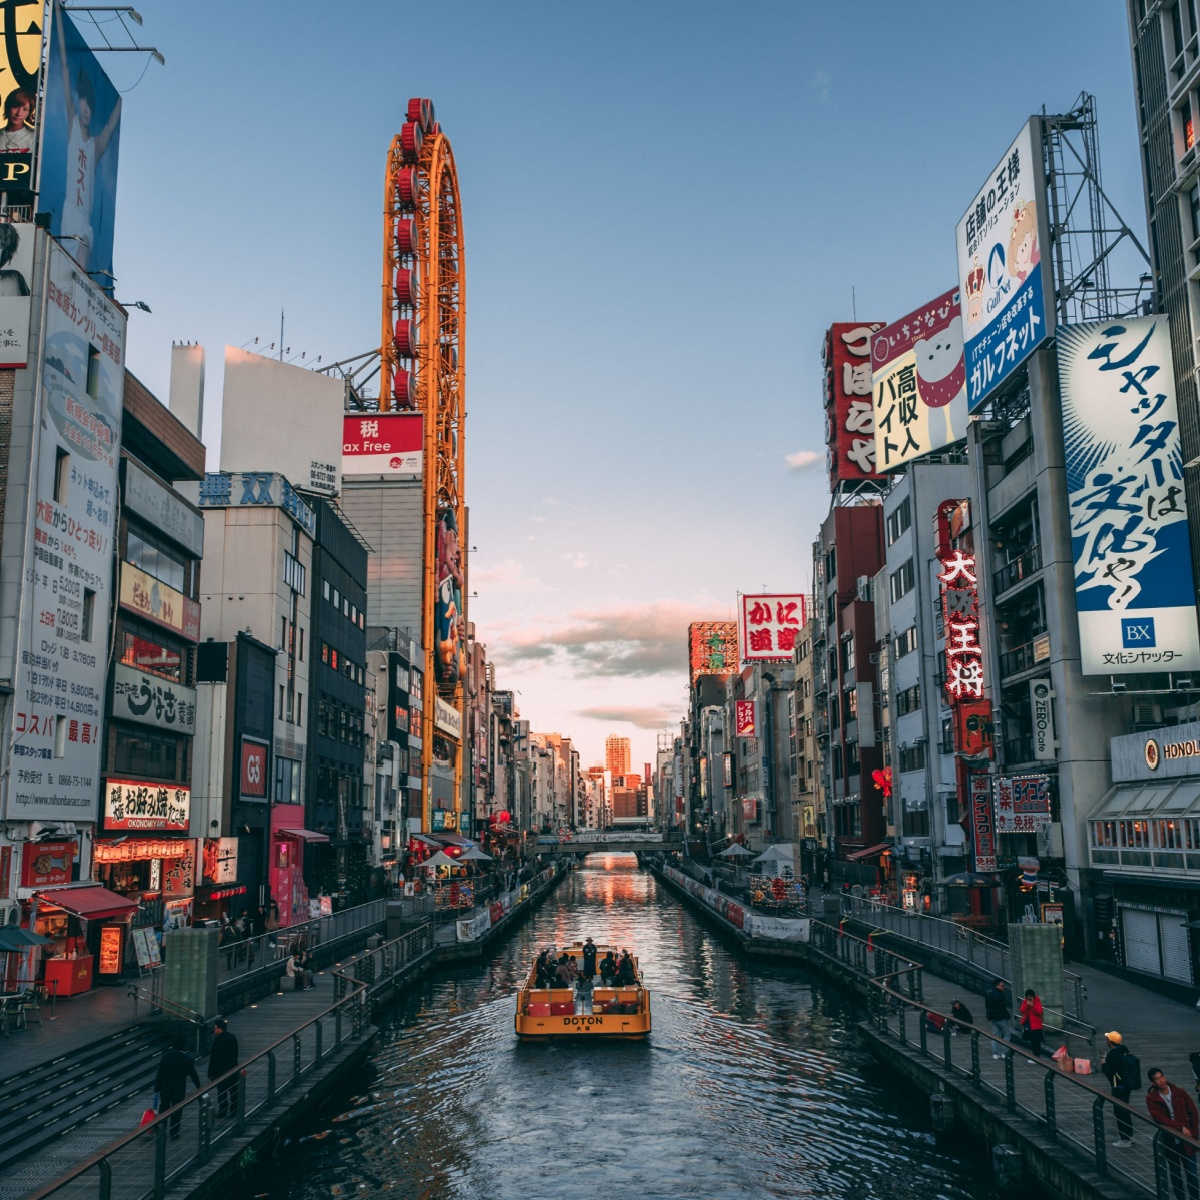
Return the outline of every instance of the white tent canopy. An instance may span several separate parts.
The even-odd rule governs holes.
[[[461,855],[460,861],[469,861],[488,862],[493,861],[493,856],[484,852],[477,846],[473,845]]]
[[[789,844],[775,844],[766,848],[754,861],[759,863],[770,864],[781,862],[793,864],[795,860],[794,847]]]
[[[456,859],[439,850],[430,857],[418,865],[423,868],[434,868],[444,866],[453,866],[457,863]]]
[[[717,855],[717,857],[726,857],[730,858],[737,857],[748,857],[753,853],[738,843],[733,843],[728,847]]]

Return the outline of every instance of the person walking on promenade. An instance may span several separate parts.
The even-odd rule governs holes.
[[[1127,1106],[1133,1089],[1140,1087],[1140,1062],[1124,1043],[1120,1032],[1114,1030],[1105,1034],[1108,1049],[1101,1068],[1104,1075],[1109,1080],[1112,1096]],[[1133,1127],[1132,1116],[1123,1106],[1113,1105],[1118,1134],[1112,1145],[1123,1148],[1132,1145]]]
[[[1034,989],[1030,988],[1025,991],[1019,1010],[1025,1042],[1036,1056],[1040,1057],[1042,1053],[1042,1042],[1044,1034],[1043,1005]]]
[[[1170,1083],[1161,1069],[1156,1067],[1147,1072],[1150,1086],[1146,1094],[1146,1105],[1151,1118],[1162,1127],[1194,1139],[1200,1131],[1200,1116],[1195,1103],[1185,1090]],[[1200,1179],[1198,1179],[1194,1148],[1180,1139],[1168,1136],[1165,1151],[1166,1162],[1176,1200],[1200,1200]]]
[[[985,995],[985,1014],[992,1027],[993,1037],[1009,1043],[1012,1038],[1012,1008],[1011,999],[1003,979],[996,979]],[[994,1042],[992,1048],[992,1057],[999,1060],[1005,1056]]]
[[[197,1088],[201,1085],[192,1059],[184,1051],[176,1038],[164,1051],[159,1063],[154,1085],[159,1097],[158,1112],[162,1114],[185,1099],[187,1081],[189,1077]],[[169,1119],[169,1134],[172,1139],[178,1138],[182,1119],[182,1112],[174,1112]]]
[[[213,1025],[214,1038],[211,1046],[207,1071],[207,1079],[212,1082],[231,1072],[238,1062],[238,1043],[236,1037],[229,1032],[226,1020],[222,1017],[217,1017]],[[235,1115],[236,1107],[235,1090],[238,1076],[230,1074],[227,1079],[222,1079],[217,1088],[217,1116]]]

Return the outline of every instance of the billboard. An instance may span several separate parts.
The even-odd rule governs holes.
[[[220,459],[222,472],[258,472],[266,461],[295,486],[332,497],[340,492],[342,423],[345,404],[345,382],[308,369],[226,345],[225,352]]]
[[[341,472],[345,476],[409,476],[421,474],[423,459],[423,417],[419,414],[372,413],[359,415],[346,415],[343,419]]]
[[[438,513],[436,529],[436,548],[434,612],[434,663],[437,680],[441,684],[454,684],[465,677],[466,639],[466,622],[463,601],[464,576],[456,517],[452,508],[441,508]]]
[[[996,836],[992,810],[992,777],[986,774],[979,773],[969,776],[969,801],[972,826],[974,857],[974,869],[979,872],[997,871]]]
[[[729,676],[738,670],[738,625],[736,621],[691,622],[688,627],[689,679],[693,687],[699,675],[706,674]]]
[[[757,737],[756,720],[756,706],[754,700],[737,700],[735,704],[735,736],[742,737]]]
[[[1200,668],[1200,652],[1172,356],[1166,316],[1148,316],[1063,327],[1057,338],[1066,475],[1082,671],[1083,675],[1111,675],[1153,671],[1193,671]]]
[[[112,717],[144,724],[174,732],[193,734],[195,729],[196,690],[155,675],[150,675],[121,663],[115,663],[112,690]]]
[[[13,819],[93,819],[100,782],[101,730],[107,685],[107,658],[122,405],[125,324],[123,314],[49,238],[44,241],[50,256],[41,395],[35,399],[35,454],[31,463],[32,487],[36,498],[25,540],[22,599],[26,609],[13,685],[10,777],[6,815]]]
[[[239,795],[240,799],[266,800],[268,783],[268,746],[265,742],[243,735],[241,742],[239,777]]]
[[[797,638],[806,620],[805,596],[793,594],[743,594],[740,599],[741,662],[746,663],[791,660]]]
[[[995,829],[997,833],[1018,833],[1035,832],[1051,822],[1050,778],[1042,773],[1032,775],[995,776],[993,786]]]
[[[952,289],[873,335],[871,342],[876,468],[883,473],[966,437],[967,416],[962,324],[958,288]]]
[[[16,193],[33,191],[36,183],[35,165],[38,115],[36,106],[39,92],[43,42],[44,0],[0,0],[0,98],[4,111],[4,123],[0,130],[0,191]],[[10,203],[17,197],[10,194]]]
[[[23,368],[28,364],[31,305],[30,297],[35,238],[35,225],[2,222],[0,226],[0,368]]]
[[[827,454],[831,489],[835,490],[841,481],[856,482],[866,479],[877,479],[871,359],[871,336],[883,328],[882,323],[835,323],[827,330],[824,351]]]
[[[151,783],[140,781],[129,781],[109,778],[104,783],[104,800],[103,829],[110,831],[160,831],[187,832],[190,818],[190,789],[187,785]]]
[[[113,242],[121,98],[70,17],[55,3],[44,102],[44,127],[38,185],[38,208],[51,214],[50,232],[67,243],[67,249],[88,274],[100,274],[99,284],[110,289],[113,279]]]
[[[1050,259],[1042,254],[1049,247],[1042,155],[1042,126],[1039,118],[1031,118],[994,168],[956,226],[958,281],[963,330],[968,412],[972,412],[1053,332],[1055,320],[1054,290]]]

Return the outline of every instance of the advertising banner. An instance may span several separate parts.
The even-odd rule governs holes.
[[[1043,678],[1030,680],[1031,723],[1034,760],[1055,760],[1057,746],[1053,710],[1051,685],[1049,680]]]
[[[50,258],[45,330],[45,367],[38,407],[38,449],[31,480],[37,500],[26,535],[23,575],[28,617],[22,632],[13,688],[12,762],[5,815],[11,819],[92,819],[100,786],[100,733],[107,687],[108,617],[112,604],[112,565],[123,388],[124,316],[54,243],[46,241]]]
[[[179,853],[164,861],[162,867],[162,889],[164,899],[175,900],[192,897],[194,893],[196,881],[196,842],[191,838],[182,841]]]
[[[132,458],[125,460],[125,484],[124,499],[125,507],[153,524],[157,530],[186,549],[196,558],[203,555],[204,518],[181,498],[139,466]]]
[[[162,831],[187,832],[190,818],[190,788],[184,785],[151,783],[113,779],[106,779],[104,787],[103,829],[111,831]]]
[[[265,800],[267,796],[268,775],[267,771],[268,753],[268,745],[263,742],[243,735],[241,747],[239,781],[239,794],[242,799]]]
[[[995,831],[992,809],[992,795],[991,776],[979,773],[970,775],[969,802],[972,825],[975,870],[981,872],[997,871]]]
[[[222,884],[235,882],[237,877],[238,853],[238,839],[235,837],[203,838],[202,881],[207,884]]]
[[[852,323],[835,323],[827,330],[824,353],[827,421],[826,443],[831,489],[835,490],[840,482],[857,482],[867,479],[877,479],[871,357],[871,337],[883,327],[882,323]]]
[[[32,192],[36,185],[35,157],[39,114],[37,109],[43,46],[44,0],[0,0],[0,101],[4,108],[4,122],[0,130],[0,191],[8,191],[10,203],[21,203],[20,193]]]
[[[70,253],[88,274],[100,275],[102,284],[111,287],[113,276],[113,241],[121,98],[70,17],[64,13],[60,2],[52,5],[54,13],[45,92],[42,155],[39,167],[38,208],[51,214],[50,232],[65,242]]]
[[[1050,778],[1046,775],[995,776],[993,792],[995,819],[996,833],[1033,832],[1049,824],[1051,819]]]
[[[743,663],[779,661],[790,661],[800,632],[806,620],[805,599],[803,595],[760,594],[752,595],[742,594],[740,604],[741,659]]]
[[[0,226],[0,368],[23,368],[28,364],[31,305],[29,282],[32,278],[35,237],[35,225],[2,222]],[[5,135],[0,131],[0,142]]]
[[[1166,316],[1148,316],[1063,327],[1057,339],[1069,515],[1072,542],[1082,674],[1104,675],[1200,669],[1200,649],[1170,336]]]
[[[423,417],[419,414],[372,413],[363,415],[344,415],[341,471],[343,476],[409,476],[421,474],[423,461]]]
[[[435,697],[435,728],[457,739],[461,738],[462,724],[462,716],[453,706],[439,697]]]
[[[972,412],[1054,331],[1055,313],[1053,278],[1050,259],[1042,253],[1049,245],[1042,157],[1042,128],[1040,118],[1031,118],[994,168],[956,226],[959,293],[962,316],[968,412]]]
[[[207,473],[200,485],[198,507],[245,507],[274,506],[282,508],[311,538],[316,534],[316,513],[299,495],[284,476],[271,472]]]
[[[126,562],[122,562],[120,568],[120,603],[150,621],[171,630],[192,642],[199,641],[200,623],[200,609],[198,603],[184,596],[164,583]]]
[[[729,676],[738,670],[738,626],[736,621],[691,622],[688,627],[689,669],[690,682],[693,686],[698,676],[702,674]]]
[[[755,706],[754,700],[737,700],[735,708],[735,736],[742,737],[757,737]]]
[[[733,756],[731,752],[723,752],[722,757],[722,780],[724,788],[731,788],[733,785]]]
[[[65,884],[71,881],[72,867],[77,850],[77,842],[69,841],[25,843],[22,848],[21,873],[21,887],[34,888]]]
[[[742,801],[743,819],[749,823],[757,823],[758,801],[757,797],[744,797]]]
[[[433,601],[434,635],[434,665],[438,683],[451,684],[463,679],[466,673],[466,621],[463,595],[464,575],[457,517],[450,507],[439,508],[436,527],[435,595]]]
[[[965,438],[967,419],[962,323],[958,288],[954,288],[873,335],[871,344],[875,437],[875,465],[882,473]]]
[[[194,734],[196,697],[195,690],[118,663],[114,667],[114,678],[112,694],[112,717],[140,723],[175,732]]]

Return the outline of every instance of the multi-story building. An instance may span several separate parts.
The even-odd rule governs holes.
[[[283,923],[306,916],[307,894],[301,874],[305,845],[327,842],[328,835],[306,828],[304,783],[310,668],[313,651],[308,600],[317,514],[281,475],[272,472],[209,473],[200,485],[199,504],[205,519],[204,572],[201,599],[201,628],[204,666],[197,682],[219,685],[204,702],[224,706],[220,712],[199,711],[196,751],[205,755],[210,820],[238,839],[238,879],[247,886],[251,906],[265,902],[268,884]],[[263,704],[264,685],[269,682],[271,701]],[[355,778],[361,784],[361,751]]]
[[[312,495],[306,499],[316,516],[309,590],[306,596],[294,595],[296,614],[287,620],[288,643],[280,643],[290,669],[304,661],[306,625],[309,639],[307,734],[305,817],[301,824],[329,839],[314,853],[306,854],[306,878],[310,889],[333,893],[345,899],[365,899],[367,865],[363,797],[364,732],[366,701],[366,617],[367,549],[340,510],[327,499]],[[298,620],[303,606],[307,620]]]
[[[877,499],[832,507],[814,544],[814,574],[813,653],[819,659],[814,666],[815,727],[822,760],[822,788],[826,796],[832,880],[874,883],[878,880],[878,861],[886,849],[884,809],[871,775],[882,763],[874,726],[877,689],[874,606],[871,579],[883,565],[882,508]],[[891,601],[898,600],[915,586],[915,564],[904,565],[888,583]]]
[[[631,743],[629,738],[616,735],[610,735],[606,737],[605,748],[605,765],[614,777],[623,776],[629,772],[631,763]]]
[[[813,639],[814,619],[811,612],[797,639],[794,650],[794,680],[789,711],[791,754],[790,774],[792,787],[793,827],[801,849],[801,868],[807,875],[816,876],[823,867],[825,816],[819,784],[821,774],[814,725],[814,670]]]
[[[195,649],[200,634],[199,575],[204,536],[204,516],[173,488],[175,482],[202,479],[205,450],[198,437],[126,371],[117,542],[119,580],[103,754],[103,795],[99,827],[93,850],[94,876],[111,890],[139,902],[138,922],[170,928],[191,924],[197,884],[204,886],[194,838],[212,835],[191,807],[192,744],[196,718]],[[103,973],[113,974],[134,957],[131,945],[104,956]]]

